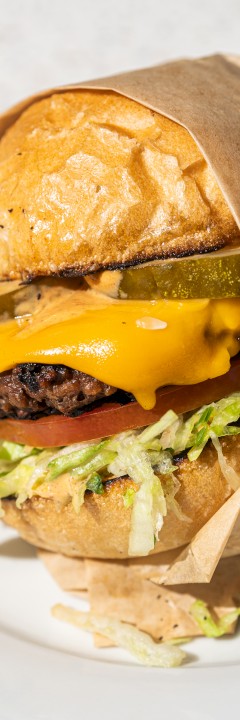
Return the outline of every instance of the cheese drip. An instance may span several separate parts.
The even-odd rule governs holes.
[[[0,373],[18,364],[31,362],[56,364],[61,363],[88,374],[108,384],[132,393],[144,408],[151,409],[155,403],[155,391],[159,387],[171,384],[179,385],[194,384],[226,373],[230,366],[230,357],[238,353],[240,349],[240,299],[220,300],[200,300],[116,301],[97,297],[97,292],[79,290],[64,299],[64,307],[60,305],[51,309],[51,303],[45,305],[41,314],[27,318],[11,320],[0,325]]]

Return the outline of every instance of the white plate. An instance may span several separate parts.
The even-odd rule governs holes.
[[[68,602],[78,607],[86,607],[83,601],[73,600],[60,590],[37,559],[34,551],[29,545],[18,539],[15,533],[1,525],[0,534],[0,720],[60,720],[85,718],[91,720],[98,718],[121,720],[128,718],[140,720],[155,720],[163,715],[165,720],[219,720],[238,717],[239,697],[240,634],[230,639],[213,640],[199,639],[185,647],[193,660],[181,668],[172,670],[151,669],[142,667],[133,662],[127,653],[118,649],[96,650],[93,645],[91,636],[53,619],[50,614],[50,607],[57,602]]]

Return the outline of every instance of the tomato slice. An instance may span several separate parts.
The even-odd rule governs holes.
[[[157,421],[167,410],[172,409],[178,414],[194,410],[203,405],[217,400],[240,389],[240,357],[232,361],[231,369],[225,375],[190,386],[169,386],[158,390],[156,404],[152,410],[146,411],[136,401],[125,405],[120,405],[116,403],[106,403],[96,409],[85,412],[80,417],[72,418],[61,416],[50,416],[36,420],[20,420],[6,419],[0,421],[0,438],[14,442],[26,444],[36,447],[59,447],[74,443],[110,436],[120,432],[149,425]]]

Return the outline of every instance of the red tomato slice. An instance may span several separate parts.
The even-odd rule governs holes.
[[[231,370],[223,376],[191,386],[170,386],[158,390],[156,404],[152,410],[146,412],[136,401],[122,406],[116,403],[103,403],[101,407],[84,413],[79,418],[71,418],[63,416],[51,416],[37,420],[18,420],[6,419],[0,421],[0,438],[6,440],[36,447],[58,447],[84,441],[110,436],[120,432],[149,425],[157,421],[167,410],[172,409],[178,414],[194,410],[203,405],[217,400],[240,389],[240,357],[232,362]]]

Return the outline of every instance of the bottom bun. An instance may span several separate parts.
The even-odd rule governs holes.
[[[2,504],[5,512],[4,521],[9,525],[17,529],[22,538],[41,548],[71,556],[80,556],[110,559],[120,559],[127,558],[131,518],[131,508],[125,509],[123,502],[123,495],[129,487],[137,487],[129,478],[125,477],[106,482],[104,495],[86,493],[84,503],[78,515],[74,510],[70,501],[62,507],[56,497],[46,498],[35,496],[23,503],[21,509],[17,509],[15,499],[5,499]],[[200,528],[204,525],[223,504],[230,495],[231,490],[221,471],[216,452],[210,443],[195,462],[190,462],[186,457],[178,462],[178,468],[175,474],[180,483],[180,488],[176,496],[179,505],[183,513],[188,517],[189,521],[181,520],[170,510],[167,515],[157,543],[151,554],[179,547],[189,542]],[[240,440],[238,435],[221,441],[224,455],[235,469],[240,468]]]

